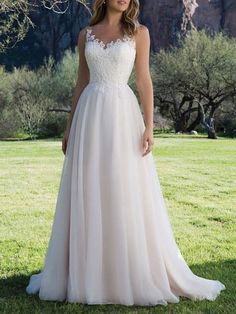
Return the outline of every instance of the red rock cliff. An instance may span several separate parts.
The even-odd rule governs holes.
[[[142,22],[149,27],[151,33],[152,47],[153,50],[157,50],[160,48],[165,48],[170,45],[175,44],[178,32],[184,33],[187,30],[193,26],[197,27],[199,29],[207,28],[212,32],[225,31],[228,35],[236,37],[236,0],[152,0],[154,1],[146,0],[140,0],[141,8],[140,14],[141,22]]]

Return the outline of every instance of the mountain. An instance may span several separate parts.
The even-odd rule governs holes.
[[[140,0],[140,22],[148,27],[150,31],[151,41],[151,51],[157,51],[161,48],[167,48],[171,45],[176,45],[178,32],[184,34],[185,32],[193,27],[200,29],[207,28],[211,33],[223,31],[230,36],[236,37],[236,0]],[[61,59],[65,50],[69,48],[75,50],[78,34],[81,28],[86,26],[90,16],[87,10],[75,1],[71,1],[68,9],[65,14],[57,14],[44,8],[34,12],[31,15],[36,27],[29,32],[24,41],[20,42],[16,47],[0,55],[0,63],[5,64],[7,68],[24,64],[28,64],[32,68],[42,64],[44,57],[52,55],[57,61]]]
[[[160,48],[167,48],[171,45],[175,45],[178,32],[183,33],[195,26],[198,29],[206,28],[212,33],[222,31],[231,36],[236,37],[236,0],[161,0],[159,1],[141,0],[141,19],[148,27],[151,33],[152,49],[156,51]]]

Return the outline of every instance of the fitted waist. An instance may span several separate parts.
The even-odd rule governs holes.
[[[129,82],[123,82],[107,81],[98,81],[92,80],[94,81],[89,81],[88,85],[98,85],[98,86],[102,85],[107,86],[105,85],[112,86],[118,86],[116,87],[123,86],[129,86],[128,83]]]

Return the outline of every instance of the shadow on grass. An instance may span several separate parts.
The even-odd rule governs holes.
[[[220,263],[213,263],[197,264],[189,265],[191,269],[196,275],[209,279],[220,280],[226,286],[226,290],[222,293],[225,295],[232,294],[232,298],[236,293],[236,287],[234,284],[236,277],[236,271],[235,273],[236,265],[236,260],[227,260]],[[20,274],[18,275],[11,276],[5,279],[0,279],[0,298],[3,299],[3,298],[7,301],[8,298],[17,297],[23,297],[38,298],[38,295],[30,296],[24,291],[28,283],[31,274],[27,275]],[[181,298],[181,301],[188,300],[187,298]],[[41,270],[37,269],[33,273],[37,273]],[[228,295],[228,301],[230,301],[230,295]]]
[[[209,141],[213,139],[209,139],[206,134],[190,135],[192,134],[185,134],[165,133],[159,133],[154,131],[153,136],[154,134],[154,138],[167,138],[184,139],[188,139],[205,140]],[[29,137],[25,138],[0,138],[0,142],[22,142],[41,141],[60,141],[62,140],[62,136],[60,137],[38,138],[33,139]],[[217,140],[222,139],[233,139],[235,138],[229,137],[224,137],[218,136]]]
[[[206,134],[200,134],[196,135],[188,134],[184,134],[168,133],[159,133],[154,131],[153,135],[154,135],[155,138],[168,138],[185,139],[204,139],[209,140],[209,139]]]
[[[31,141],[32,139],[28,137],[26,138],[0,138],[0,141],[5,142],[12,142],[27,141]]]
[[[4,142],[23,142],[40,141],[61,141],[62,139],[62,137],[57,137],[41,138],[32,138],[28,137],[26,138],[0,138],[0,143],[1,141]]]

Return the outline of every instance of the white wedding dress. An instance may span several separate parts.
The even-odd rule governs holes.
[[[39,273],[32,275],[26,290],[29,294],[39,293],[39,298],[43,300],[53,300],[94,304],[155,305],[179,302],[179,297],[184,296],[194,300],[201,299],[214,300],[225,287],[220,281],[202,278],[194,274],[187,265],[176,244],[169,220],[166,206],[161,189],[152,152],[142,157],[142,143],[141,139],[145,126],[143,118],[136,96],[127,83],[135,61],[136,48],[134,39],[126,35],[122,38],[105,44],[94,36],[92,28],[88,26],[86,34],[85,54],[90,72],[90,81],[81,94],[73,118],[63,167],[51,234],[43,269]]]

